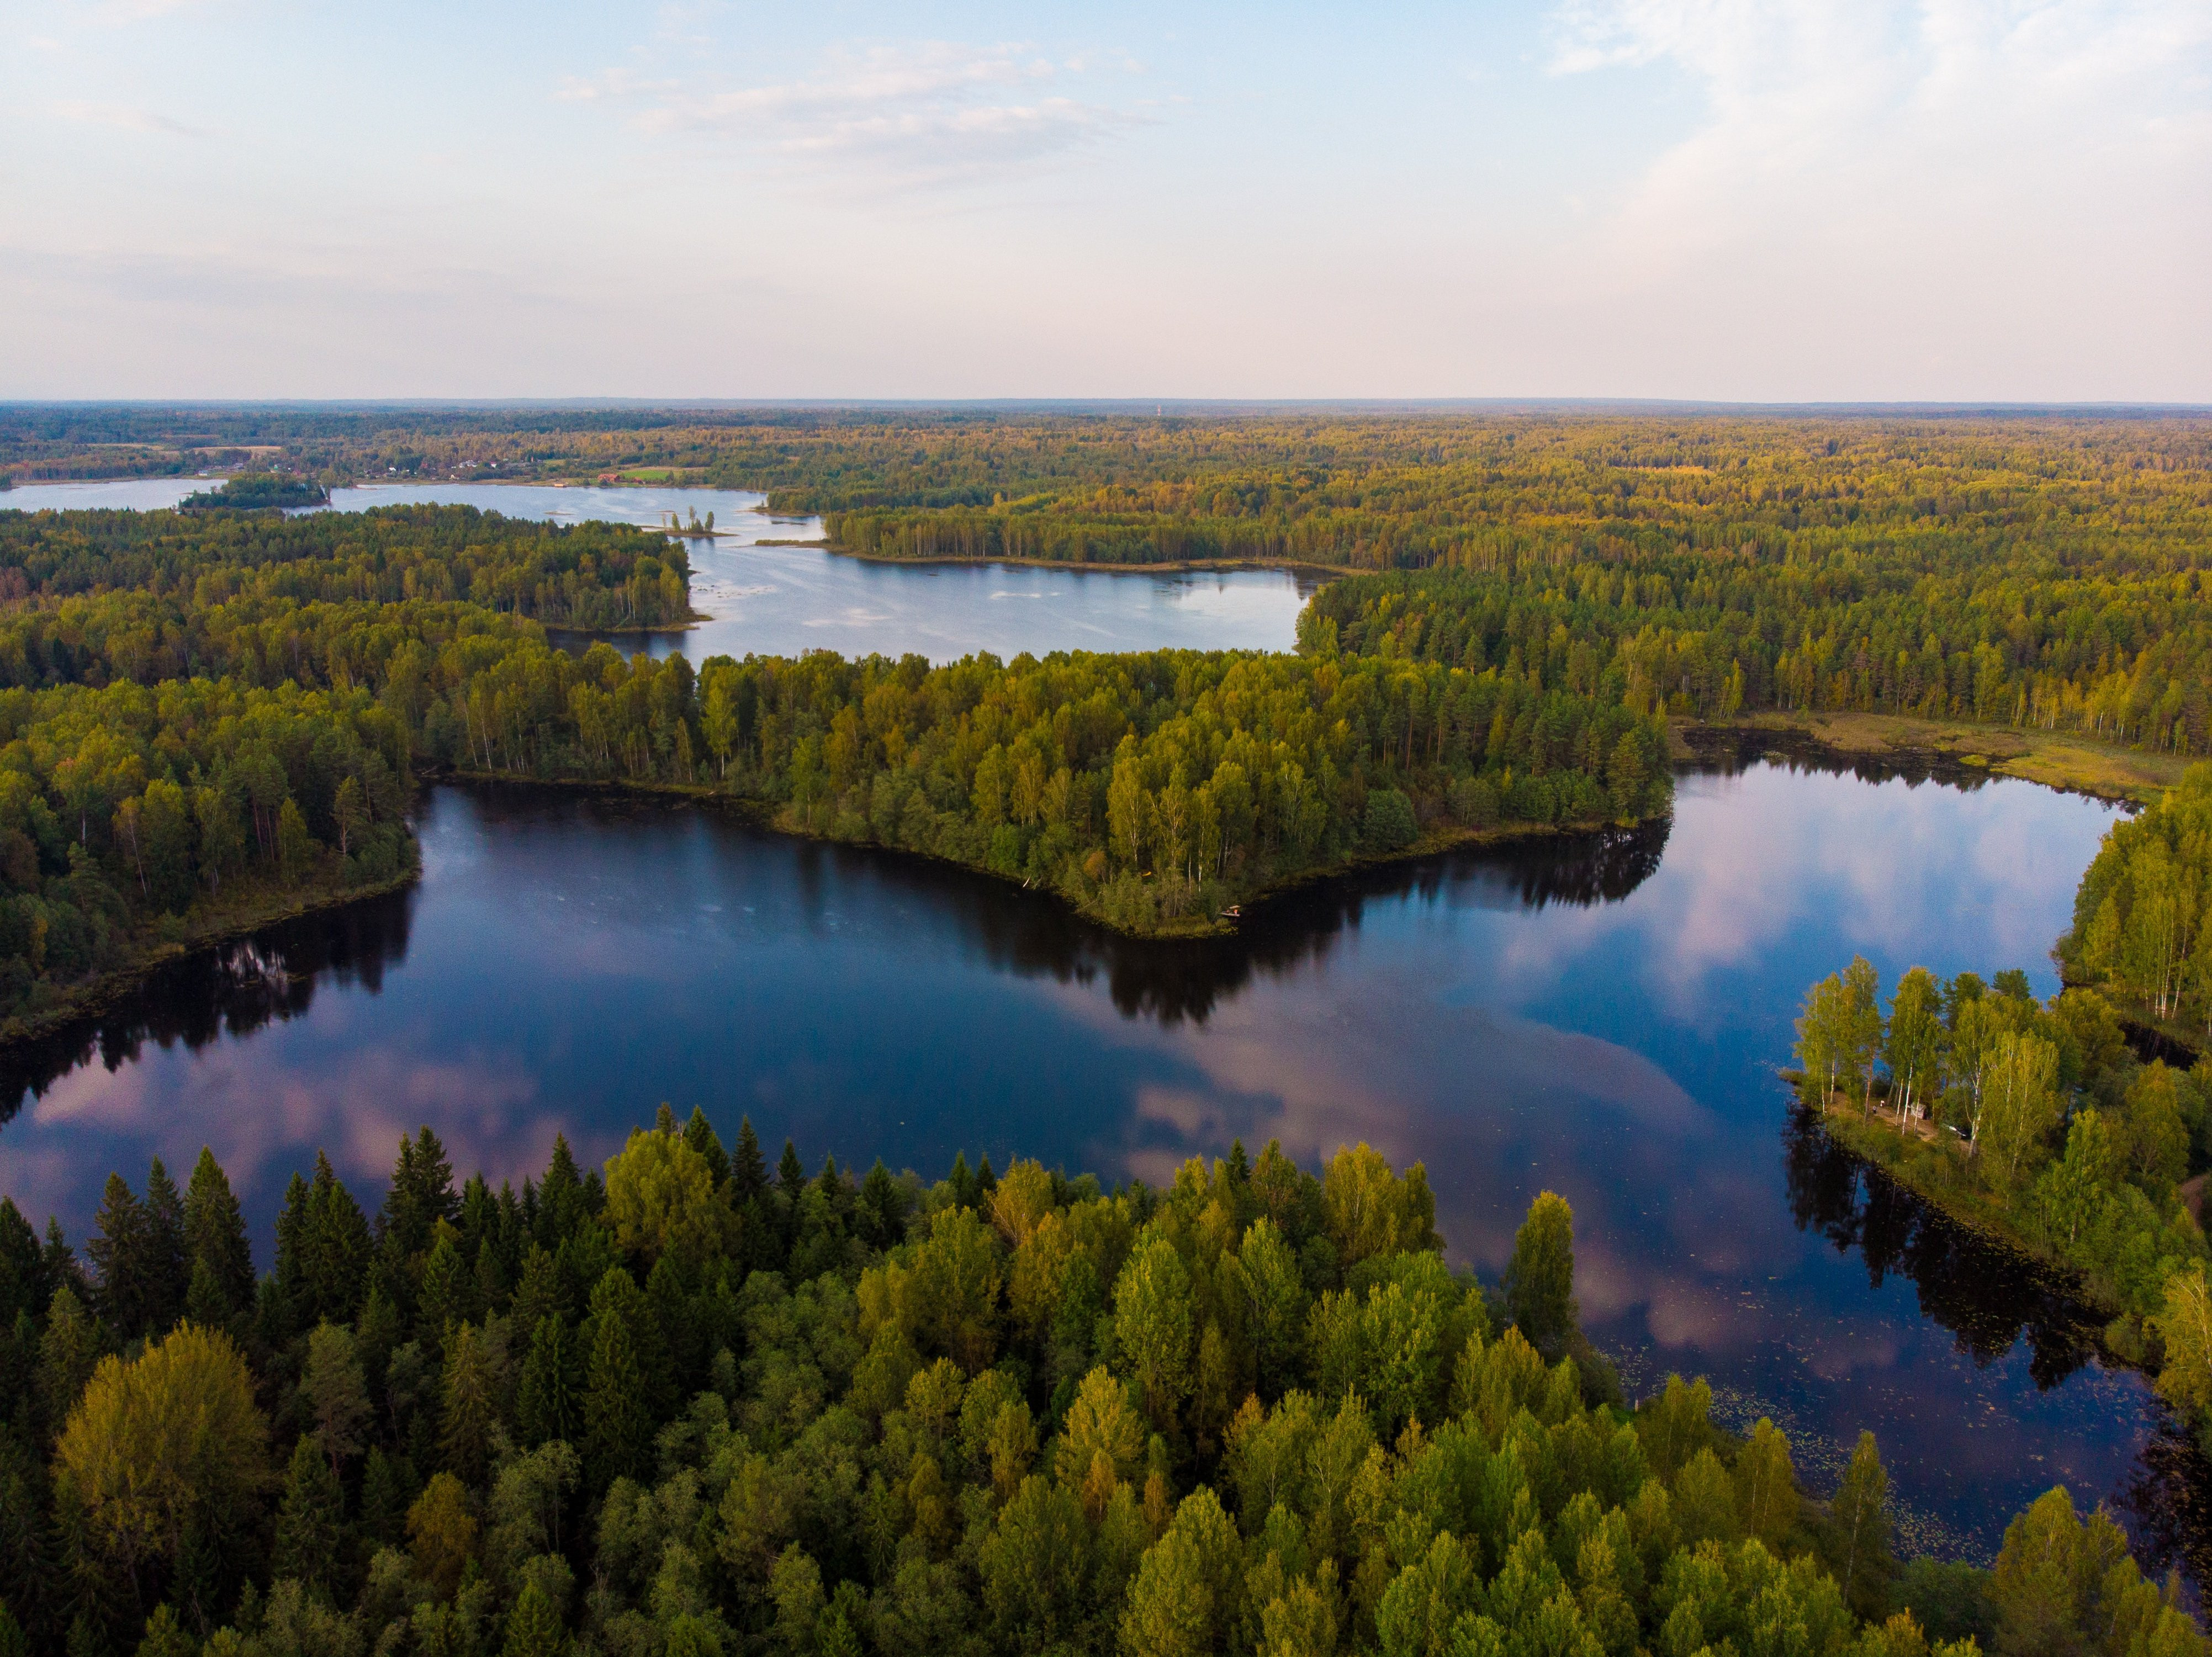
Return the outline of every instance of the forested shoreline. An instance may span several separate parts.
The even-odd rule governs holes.
[[[2200,931],[2212,875],[2212,765],[2196,764],[2157,804],[2109,829],[2076,894],[2075,924],[2051,950],[2064,980],[2059,993],[2039,1005],[2021,970],[1999,972],[1991,984],[1967,971],[1946,982],[1913,966],[1891,988],[1885,1014],[1880,975],[1863,957],[1808,990],[1797,1029],[1798,1089],[1834,1135],[1951,1213],[2076,1275],[2082,1292],[2114,1320],[2105,1333],[2114,1352],[2157,1372],[2159,1387],[2212,1446],[2212,1265],[2195,1199],[2212,1163],[2212,1059],[2182,1067],[2137,1054],[2124,1023],[2201,1037],[2212,1009],[2212,951]]]
[[[1301,1170],[1279,1148],[1187,1162],[1166,1189],[957,1158],[944,1180],[804,1163],[788,1141],[772,1171],[748,1120],[728,1147],[700,1112],[682,1124],[666,1109],[601,1168],[580,1169],[564,1140],[521,1192],[455,1174],[434,1133],[404,1139],[380,1209],[365,1213],[325,1156],[290,1183],[263,1275],[222,1167],[204,1150],[182,1190],[157,1161],[139,1189],[112,1175],[83,1255],[0,1199],[0,1649],[222,1657],[597,1654],[1065,1654],[1593,1657],[1771,1652],[1814,1657],[2202,1656],[2204,1636],[2132,1560],[2119,1527],[2055,1490],[2013,1521],[1992,1568],[1893,1557],[1887,1478],[1869,1434],[1825,1498],[1802,1490],[1787,1438],[1765,1420],[1740,1439],[1715,1428],[1707,1387],[1676,1379],[1632,1406],[1577,1326],[1572,1214],[1553,1193],[1535,1199],[1498,1284],[1446,1267],[1425,1169],[1395,1170],[1364,1144]]]
[[[560,530],[459,507],[394,507],[362,514],[0,513],[0,1017],[50,1020],[102,976],[131,969],[157,947],[311,898],[387,883],[413,865],[405,815],[417,768],[683,789],[740,800],[788,829],[923,852],[1048,889],[1092,916],[1134,932],[1200,925],[1275,883],[1470,832],[1645,820],[1668,810],[1672,789],[1662,725],[1601,699],[1454,668],[1339,657],[1185,652],[957,663],[807,658],[653,661],[598,643],[580,656],[548,645],[542,624],[659,623],[690,615],[684,555],[654,535],[600,525]]]

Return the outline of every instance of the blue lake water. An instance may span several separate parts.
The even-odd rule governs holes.
[[[367,485],[333,491],[331,510],[363,510],[380,505],[439,502],[562,523],[595,519],[656,526],[669,514],[715,516],[715,537],[686,541],[694,573],[693,605],[710,619],[683,632],[613,641],[659,657],[678,652],[698,662],[713,654],[795,654],[822,648],[848,655],[921,653],[940,663],[985,650],[1007,658],[1024,651],[1182,648],[1290,649],[1297,616],[1314,579],[1280,569],[1168,572],[1077,570],[1000,564],[890,565],[835,555],[820,548],[821,520],[768,517],[758,493],[703,489],[413,483]],[[26,485],[0,495],[0,510],[171,507],[209,479],[149,479],[112,483]]]
[[[940,1173],[957,1149],[1164,1181],[1182,1157],[1278,1138],[1307,1165],[1355,1139],[1428,1164],[1453,1256],[1494,1274],[1533,1193],[1556,1187],[1575,1205],[1583,1315],[1638,1388],[1674,1369],[1712,1376],[1729,1420],[1775,1417],[1818,1488],[1862,1424],[1876,1429],[1899,1486],[1908,1545],[1985,1555],[2009,1514],[2055,1481],[2123,1505],[2154,1547],[2170,1547],[2194,1467],[2138,1376],[2097,1363],[2077,1313],[2022,1265],[1953,1229],[1804,1128],[1777,1079],[1803,986],[1860,950],[1883,969],[2027,967],[2044,993],[2055,986],[2045,954],[2110,809],[2012,780],[1966,790],[1758,763],[1735,774],[1686,775],[1671,830],[1443,858],[1324,885],[1262,907],[1236,939],[1173,946],[1131,943],[1083,925],[1050,901],[938,865],[775,837],[712,809],[509,789],[434,788],[422,813],[426,876],[418,891],[270,933],[256,958],[290,963],[282,991],[205,962],[179,971],[100,1027],[17,1060],[21,1112],[0,1132],[0,1187],[81,1233],[106,1172],[214,1148],[241,1189],[263,1249],[284,1181],[320,1147],[373,1202],[403,1130],[430,1122],[463,1167],[517,1181],[542,1166],[556,1132],[600,1158],[659,1102],[703,1107],[726,1134],[748,1113],[770,1144]]]

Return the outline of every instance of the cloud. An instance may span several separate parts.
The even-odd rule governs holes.
[[[2010,398],[2199,396],[2212,352],[2182,321],[2203,299],[2212,235],[2212,9],[2197,0],[1571,0],[1554,15],[1553,76],[1671,75],[1701,95],[1695,126],[1597,199],[1591,234],[1571,246],[1562,275],[1583,310],[1608,303],[1648,334],[1647,306],[1667,302],[1673,331],[1732,369],[1721,382],[1765,380],[1780,353],[1832,396],[1964,394]],[[1620,345],[1625,358],[1660,362],[1668,355],[1632,331]]]
[[[51,107],[60,118],[82,124],[102,125],[143,134],[199,138],[212,136],[209,129],[191,125],[161,114],[133,106],[70,100],[56,101]]]
[[[1942,211],[1962,231],[1982,230],[2017,204],[2095,179],[2108,186],[2123,181],[2110,170],[2124,157],[2148,165],[2203,162],[2212,150],[2212,99],[2204,77],[2212,12],[2196,0],[1575,0],[1560,11],[1553,70],[1566,76],[1625,66],[1670,65],[1703,85],[1708,108],[1702,127],[1651,165],[1626,216],[1640,231],[1684,222],[1735,233],[1785,209],[1800,217],[1834,216],[1847,203],[1851,234]]]
[[[570,80],[555,94],[563,100],[625,101],[641,105],[636,123],[647,130],[714,137],[811,171],[841,172],[864,181],[906,186],[955,184],[1012,171],[1094,144],[1144,123],[1147,116],[1081,95],[1074,89],[1097,70],[1083,58],[1057,61],[1027,46],[1009,44],[985,46],[932,41],[835,48],[817,74],[800,80],[714,90],[616,70],[592,82]]]

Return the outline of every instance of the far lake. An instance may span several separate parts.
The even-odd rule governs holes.
[[[681,633],[612,639],[620,648],[656,655],[791,654],[826,648],[848,655],[921,653],[942,663],[984,649],[1007,658],[1024,651],[1197,648],[1291,649],[1297,615],[1315,581],[1281,569],[1179,572],[1095,571],[999,564],[880,564],[832,555],[817,546],[760,543],[820,541],[820,519],[768,518],[759,493],[690,489],[554,487],[520,484],[388,483],[333,490],[332,511],[434,501],[560,523],[598,519],[653,526],[669,513],[715,516],[716,537],[684,541],[693,567],[693,606],[712,619]],[[211,479],[146,479],[95,483],[27,485],[0,494],[0,510],[170,507]]]

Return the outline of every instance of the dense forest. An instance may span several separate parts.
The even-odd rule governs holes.
[[[76,984],[266,902],[358,889],[411,866],[404,809],[417,768],[690,788],[745,800],[793,829],[926,852],[1046,886],[1094,914],[1139,931],[1210,916],[1279,880],[1465,829],[1640,820],[1666,812],[1672,792],[1662,727],[1610,700],[1537,687],[1514,675],[1345,657],[1175,653],[961,662],[767,659],[629,659],[603,642],[580,655],[550,646],[539,623],[655,622],[689,616],[687,562],[663,537],[598,524],[560,530],[454,507],[395,507],[363,514],[0,513],[0,1016],[46,1012]]]
[[[1675,1379],[1632,1409],[1577,1327],[1572,1215],[1555,1194],[1537,1197],[1498,1286],[1446,1268],[1424,1169],[1397,1172],[1363,1144],[1307,1173],[1279,1150],[1188,1163],[1165,1191],[959,1159],[944,1181],[805,1166],[789,1143],[772,1172],[747,1121],[728,1149],[701,1114],[680,1126],[665,1109],[603,1168],[581,1171],[563,1141],[522,1192],[454,1177],[431,1131],[404,1142],[380,1211],[367,1215],[325,1158],[289,1187],[269,1274],[256,1276],[243,1217],[219,1165],[204,1150],[183,1191],[157,1162],[139,1191],[112,1176],[83,1259],[0,1199],[0,1649],[234,1657],[363,1654],[1066,1654],[1564,1657],[1965,1657],[1984,1646],[2006,1656],[2203,1657],[2196,1624],[2136,1567],[2118,1526],[2055,1490],[2013,1521],[1992,1569],[1893,1558],[1886,1473],[1869,1434],[1825,1500],[1801,1488],[1786,1437],[1765,1420],[1741,1439],[1715,1428],[1707,1387]]]
[[[2137,1055],[2127,1029],[2188,1020],[2200,1037],[2208,985],[2196,926],[2212,866],[2212,765],[2197,765],[2150,810],[2110,829],[2076,895],[2076,923],[2053,950],[2067,983],[2046,1005],[2036,1003],[2024,972],[2009,969],[1988,984],[1971,972],[1945,981],[1915,966],[1891,988],[1885,1014],[1879,974],[1863,957],[1811,988],[1797,1029],[1802,1093],[1826,1112],[1828,1129],[1942,1205],[2078,1272],[2089,1295],[2118,1317],[2106,1335],[2115,1350],[2159,1369],[2160,1392],[2191,1412],[2212,1446],[2212,1301],[2205,1240],[2194,1204],[2183,1199],[2212,1165],[2212,1062],[2184,1068]]]

